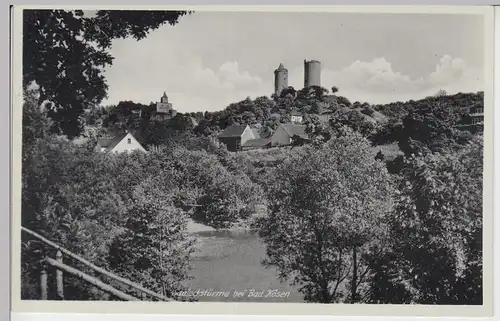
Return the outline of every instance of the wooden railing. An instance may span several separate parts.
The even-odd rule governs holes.
[[[43,262],[45,265],[54,267],[56,270],[56,286],[57,296],[60,300],[64,300],[64,293],[63,272],[83,280],[105,292],[125,301],[130,301],[147,300],[149,297],[156,301],[175,301],[163,295],[159,294],[147,289],[140,285],[96,266],[90,262],[33,231],[24,227],[21,227],[22,232],[26,233],[50,247],[57,250],[56,258],[44,257]],[[111,279],[127,287],[138,291],[141,295],[140,299],[121,291],[110,285],[103,282],[97,278],[87,274],[77,269],[63,263],[63,259],[64,255],[73,259],[79,262],[90,269]],[[42,268],[40,274],[41,300],[48,300],[48,283],[47,270]]]

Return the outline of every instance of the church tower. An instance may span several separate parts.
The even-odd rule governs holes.
[[[157,102],[156,107],[156,112],[160,114],[164,114],[175,115],[175,112],[172,107],[172,104],[168,102],[168,97],[166,94],[166,92],[165,91],[162,97],[161,96],[160,102]]]
[[[274,72],[275,76],[275,93],[278,97],[280,95],[282,90],[288,87],[288,70],[284,68],[283,64],[281,62],[279,66]]]
[[[161,103],[168,103],[168,95],[167,97],[166,92],[164,92],[163,96],[161,98]]]

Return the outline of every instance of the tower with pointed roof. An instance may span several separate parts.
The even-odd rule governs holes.
[[[164,93],[162,97],[161,98],[161,102],[164,103],[168,103],[168,95],[167,97],[165,90]]]
[[[275,78],[275,93],[278,97],[280,95],[282,90],[288,87],[288,70],[284,68],[283,64],[281,62],[279,66],[274,72]]]
[[[156,113],[160,114],[164,114],[171,117],[175,116],[176,113],[174,109],[173,111],[172,103],[169,103],[168,98],[165,91],[162,97],[161,96],[160,102],[157,102],[156,107]]]

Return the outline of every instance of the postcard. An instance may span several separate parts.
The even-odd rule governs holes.
[[[176,6],[149,7],[79,6],[12,7],[13,96],[12,253],[12,308],[14,312],[60,312],[202,314],[276,314],[439,316],[492,316],[492,271],[493,7],[415,6]]]

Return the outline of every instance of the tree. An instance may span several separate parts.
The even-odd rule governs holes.
[[[167,23],[174,26],[180,17],[188,13],[184,11],[148,11],[100,10],[93,16],[88,16],[81,10],[70,11],[60,10],[23,10],[23,84],[25,88],[35,82],[40,92],[39,103],[47,100],[53,103],[48,114],[54,121],[53,131],[62,133],[71,138],[79,135],[83,125],[78,121],[84,109],[96,106],[106,97],[107,85],[103,73],[104,68],[112,64],[113,58],[108,51],[113,39],[132,37],[138,40],[143,39],[150,30],[154,30]]]
[[[108,259],[110,268],[117,273],[135,282],[141,283],[145,287],[163,295],[177,299],[183,299],[175,294],[185,289],[182,283],[189,278],[190,255],[193,251],[194,239],[188,236],[186,229],[188,216],[182,210],[174,205],[172,194],[176,192],[176,186],[171,183],[166,187],[164,181],[159,182],[152,178],[144,181],[135,188],[133,195],[133,203],[130,210],[133,213],[126,222],[125,231],[114,239],[110,247]]]
[[[329,121],[330,125],[332,129],[337,130],[343,126],[347,126],[356,131],[367,137],[374,133],[377,127],[375,123],[367,119],[360,111],[356,110],[351,110],[339,109],[332,114]]]
[[[262,194],[260,186],[252,182],[239,166],[233,162],[229,153],[221,151],[211,154],[204,150],[188,150],[183,147],[178,147],[170,151],[166,151],[171,160],[169,167],[175,168],[179,184],[185,191],[196,191],[195,203],[201,206],[193,212],[193,218],[215,228],[228,228],[241,221],[249,218],[254,212],[256,206],[262,203]]]
[[[479,136],[458,151],[435,153],[411,157],[406,160],[399,184],[399,190],[394,209],[387,217],[387,221],[390,226],[389,241],[383,255],[376,262],[378,274],[372,278],[371,302],[386,303],[446,304],[482,304],[482,229],[483,143]]]
[[[297,92],[292,85],[288,87],[283,89],[280,94],[280,98],[283,98],[289,95],[291,95],[291,97],[295,98],[297,94]]]
[[[305,131],[310,138],[312,142],[316,144],[320,144],[330,139],[332,135],[330,128],[322,122],[320,120],[316,115],[307,115],[305,118],[304,124],[306,127]]]
[[[26,93],[23,109],[23,141],[21,225],[30,229],[57,243],[97,265],[105,267],[104,255],[107,251],[110,237],[114,235],[121,224],[126,208],[120,196],[115,189],[112,175],[114,163],[106,154],[97,153],[86,144],[79,145],[49,132],[50,122],[45,111],[38,106],[36,93]],[[22,240],[23,245],[21,266],[23,278],[22,297],[26,299],[36,299],[40,297],[36,287],[38,275],[39,261],[48,253],[46,248],[23,233]],[[75,300],[97,298],[91,291],[91,287],[77,279],[65,278],[65,298]],[[87,273],[94,274],[77,262],[71,262],[72,266],[80,268]]]
[[[365,256],[372,251],[379,251],[381,241],[385,233],[383,217],[390,208],[392,192],[391,179],[383,163],[376,160],[369,151],[370,143],[359,134],[345,128],[342,136],[333,138],[325,144],[318,147],[308,146],[303,147],[278,166],[271,180],[267,191],[269,206],[269,216],[261,220],[259,233],[267,246],[265,264],[277,267],[281,280],[291,278],[294,284],[298,284],[307,301],[326,303],[344,301],[351,302],[360,300],[363,293],[362,289],[369,270],[365,261]]]
[[[433,102],[421,102],[417,108],[411,109],[402,121],[402,128],[398,137],[398,143],[400,148],[406,155],[417,154],[420,152],[431,151],[435,151],[442,152],[448,149],[454,149],[459,148],[470,141],[472,136],[469,132],[456,129],[455,126],[461,118],[463,111],[453,106],[439,101]]]
[[[445,96],[447,95],[447,91],[442,89],[440,89],[440,91],[439,89],[435,95],[435,97],[440,97]]]

